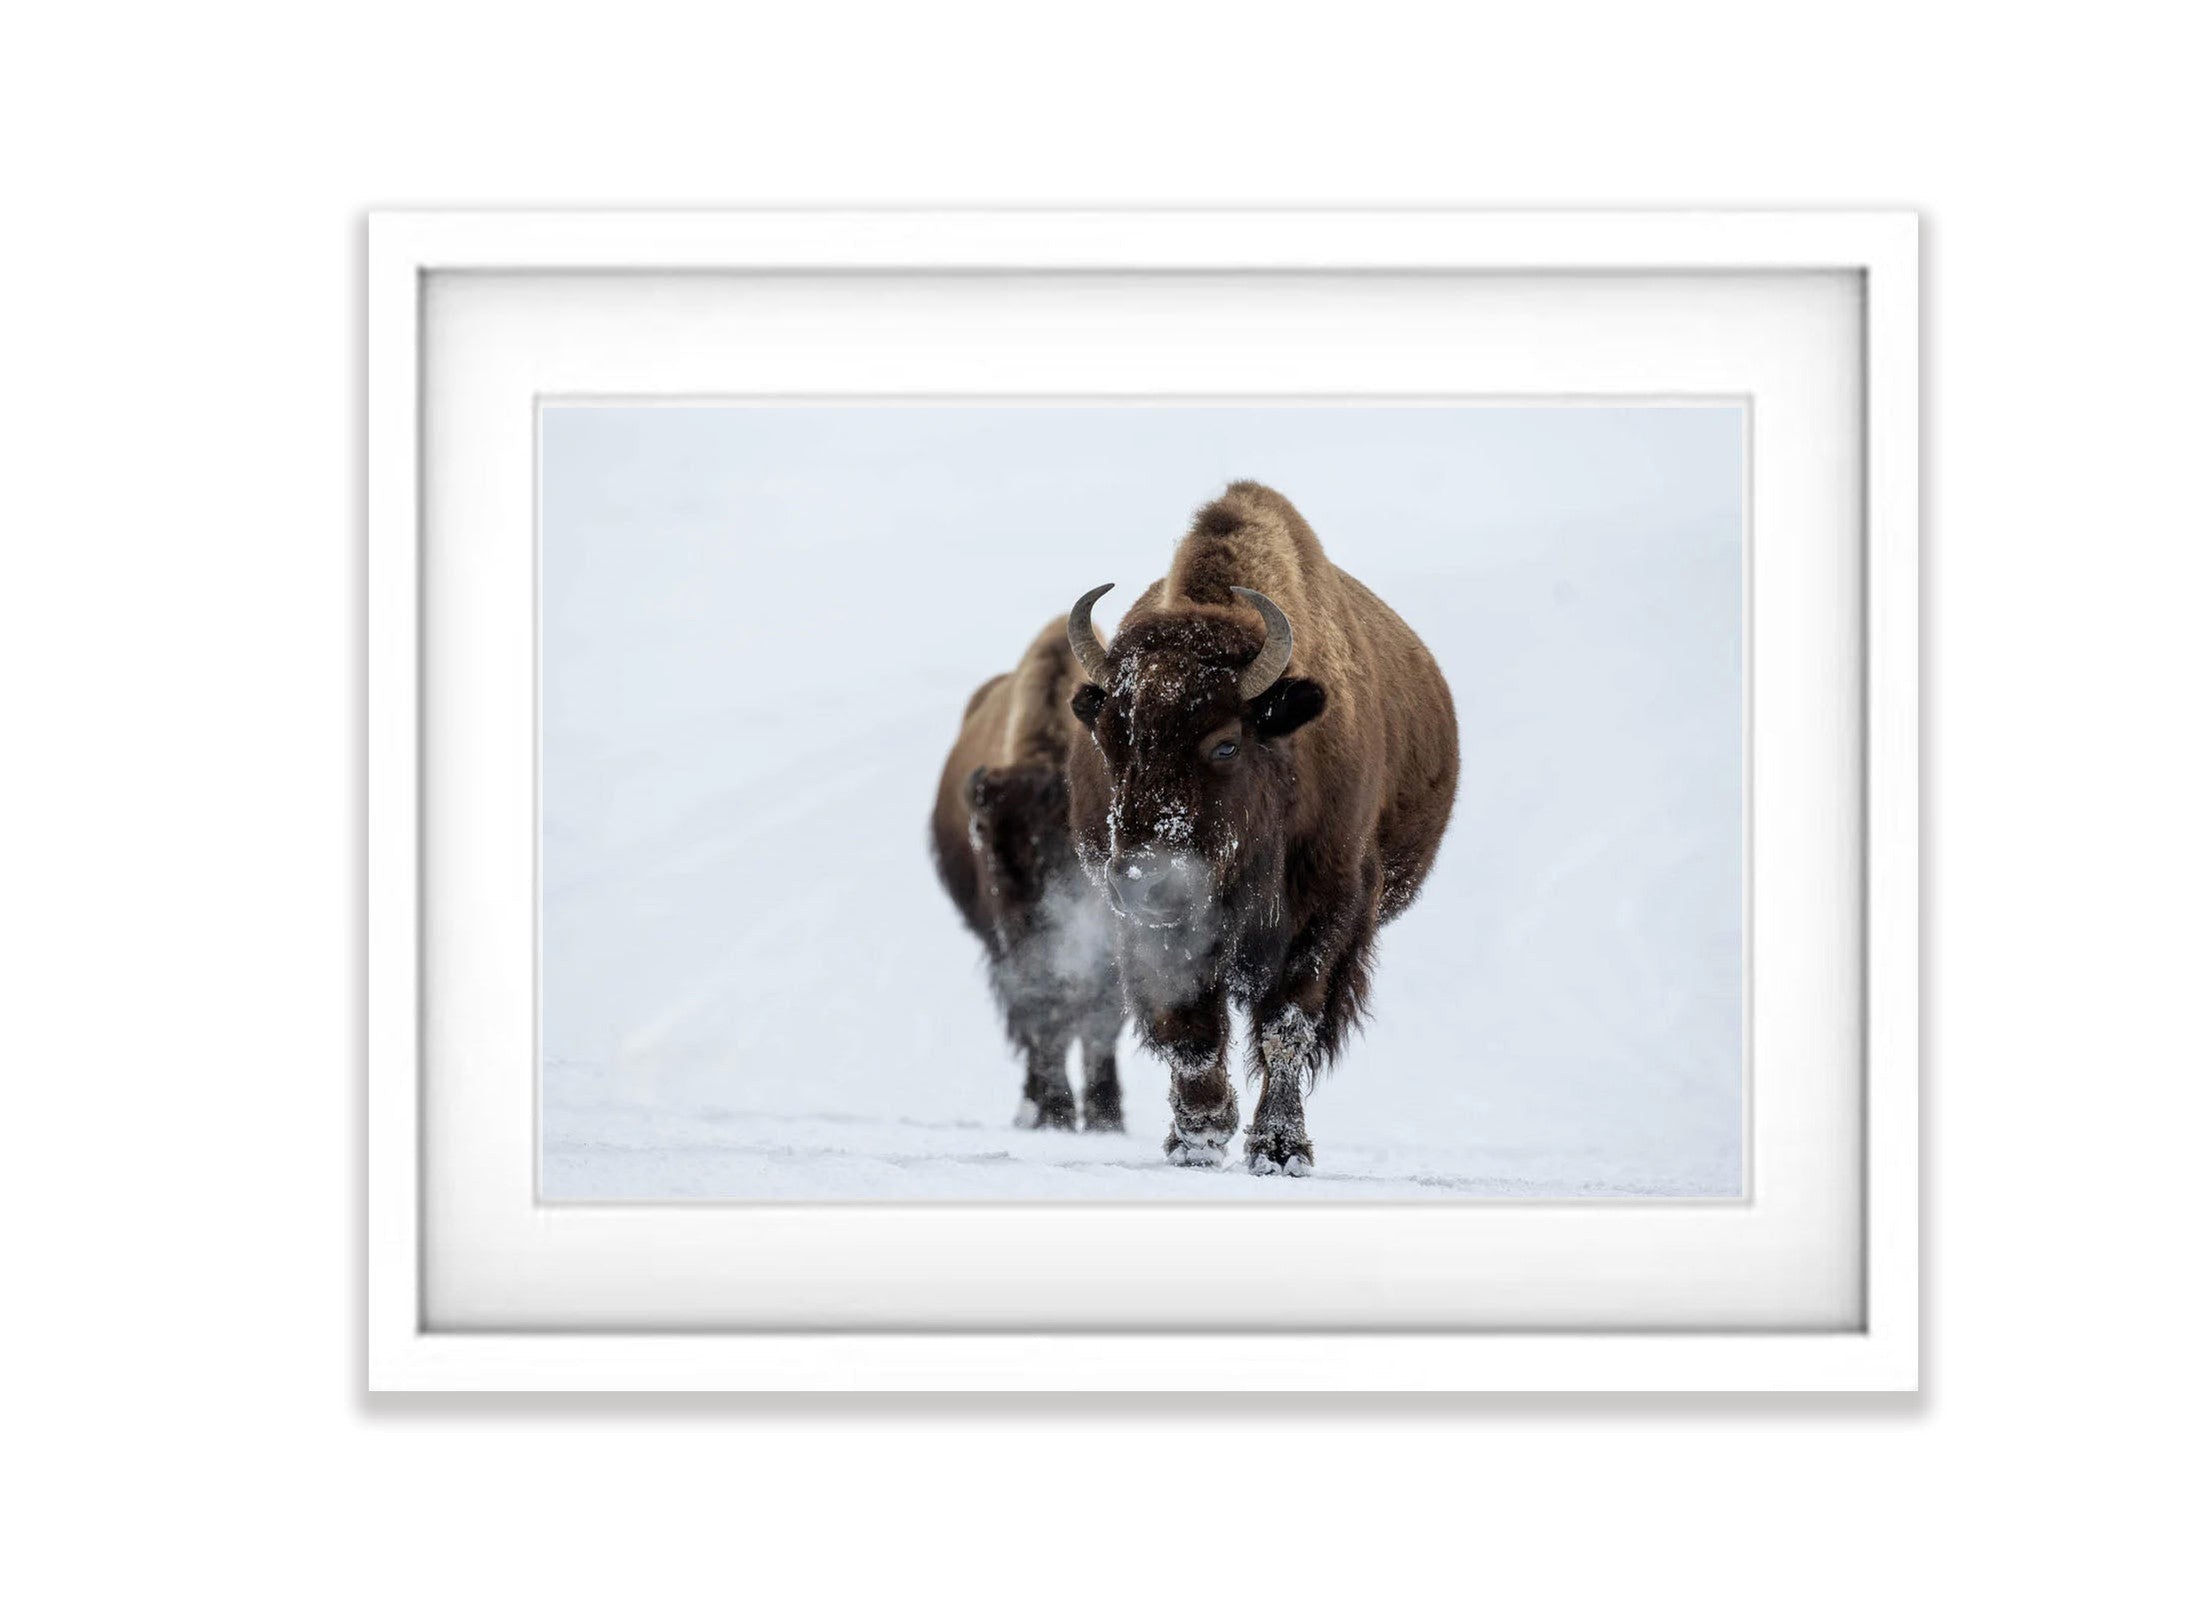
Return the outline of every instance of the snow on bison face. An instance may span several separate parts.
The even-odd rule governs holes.
[[[1289,817],[1296,774],[1288,736],[1321,714],[1326,693],[1315,681],[1278,675],[1261,685],[1245,658],[1265,648],[1260,638],[1223,613],[1188,613],[1154,618],[1128,627],[1103,660],[1104,679],[1081,687],[1071,702],[1074,714],[1092,732],[1108,777],[1106,887],[1118,913],[1142,928],[1171,929],[1200,924],[1233,899],[1251,861],[1281,867],[1272,845]]]

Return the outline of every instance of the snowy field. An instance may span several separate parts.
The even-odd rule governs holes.
[[[1737,408],[573,408],[543,414],[543,1197],[550,1200],[764,1199],[1355,1200],[1736,1195],[1742,1184],[1742,414]],[[1259,477],[1294,499],[1337,561],[1384,596],[1431,645],[1459,704],[1463,777],[1450,832],[1422,899],[1383,935],[1368,1026],[1307,1100],[1319,1169],[1305,1181],[1167,1166],[1164,1071],[1124,1038],[1125,1135],[1014,1130],[1021,1071],[991,1009],[979,951],[934,878],[925,833],[938,773],[968,696],[1086,587],[1113,579],[1101,626],[1157,575],[1196,507],[1237,476]]]

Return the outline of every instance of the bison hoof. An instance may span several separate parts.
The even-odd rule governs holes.
[[[1229,1131],[1219,1129],[1204,1129],[1188,1131],[1172,1128],[1164,1144],[1164,1153],[1171,1163],[1184,1166],[1212,1168],[1221,1166],[1226,1158]]]
[[[1087,1132],[1110,1133],[1122,1133],[1125,1129],[1123,1117],[1119,1107],[1086,1106],[1082,1128]]]
[[[1245,1159],[1246,1171],[1256,1175],[1284,1174],[1294,1177],[1310,1176],[1314,1165],[1313,1152],[1309,1143],[1277,1137],[1263,1137],[1255,1134],[1248,1137]]]
[[[1027,1097],[1020,1102],[1014,1120],[1014,1126],[1023,1129],[1053,1128],[1074,1130],[1076,1126],[1076,1114],[1073,1100],[1048,1099],[1035,1101]]]

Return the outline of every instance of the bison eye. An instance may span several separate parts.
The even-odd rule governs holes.
[[[1233,742],[1225,741],[1216,745],[1210,752],[1210,758],[1217,762],[1225,762],[1234,758],[1238,752],[1238,745]]]

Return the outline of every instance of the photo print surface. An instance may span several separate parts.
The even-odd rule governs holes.
[[[1424,1201],[1738,1198],[1745,1190],[1745,599],[1747,408],[1736,403],[1119,405],[618,404],[544,402],[540,411],[541,1198],[582,1201]]]

